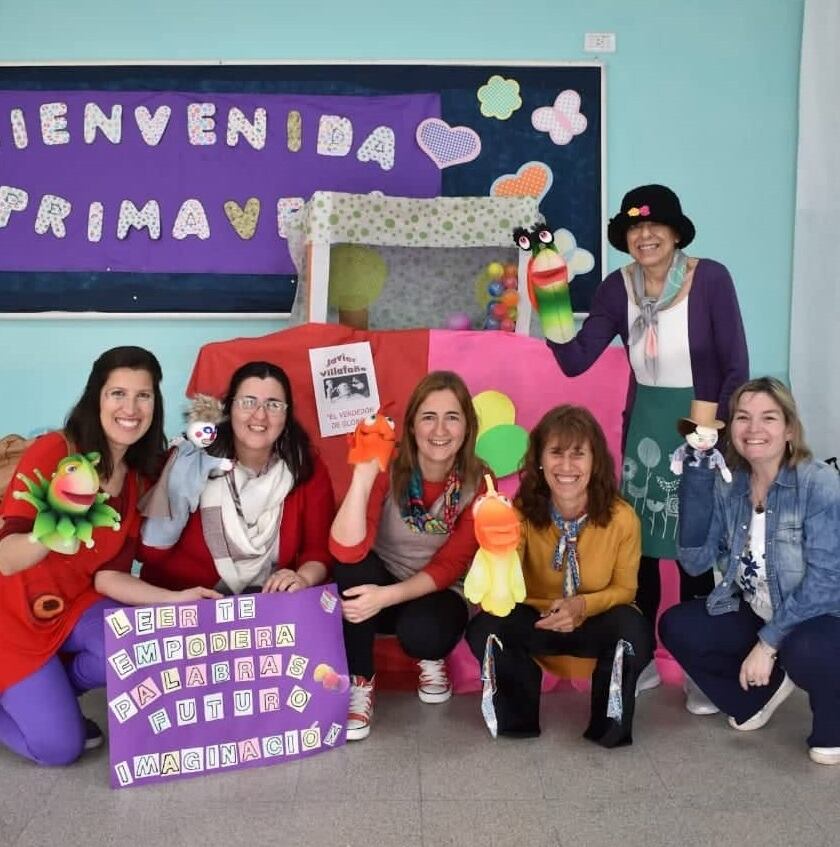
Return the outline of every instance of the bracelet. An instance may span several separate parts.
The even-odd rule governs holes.
[[[778,654],[778,650],[775,649],[761,640],[760,638],[758,644],[767,652],[768,656],[772,661],[776,661]]]

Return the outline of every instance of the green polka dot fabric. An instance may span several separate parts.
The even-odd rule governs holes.
[[[327,321],[338,321],[338,305],[349,291],[360,300],[352,305],[368,309],[370,328],[445,327],[452,314],[468,315],[474,329],[482,328],[487,304],[476,301],[476,281],[490,261],[517,263],[519,254],[511,235],[517,226],[531,227],[540,217],[537,200],[529,197],[445,197],[421,199],[317,191],[303,209],[288,220],[289,247],[301,278],[305,277],[306,242],[332,247]],[[388,269],[384,284],[371,284],[367,293],[354,280],[354,263],[342,268],[348,245],[361,245]],[[305,287],[300,287],[292,312],[291,323],[305,322],[308,314]]]
[[[533,197],[443,197],[423,199],[317,191],[294,218],[294,227],[303,231],[304,240],[319,244],[358,243],[385,246],[417,245],[439,247],[463,247],[508,246],[516,226],[532,226],[539,218],[538,203]],[[366,235],[362,236],[361,227],[368,229]]]

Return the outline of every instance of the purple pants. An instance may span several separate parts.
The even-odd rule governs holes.
[[[83,753],[85,741],[85,723],[77,701],[78,694],[105,685],[105,669],[103,615],[104,608],[115,605],[113,601],[103,600],[92,605],[80,618],[61,648],[61,653],[72,654],[67,664],[55,655],[38,670],[0,694],[0,742],[17,753],[42,765],[64,765],[72,763]]]

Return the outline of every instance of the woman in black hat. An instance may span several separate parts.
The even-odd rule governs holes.
[[[676,558],[677,522],[677,481],[669,470],[670,454],[682,443],[673,421],[687,415],[693,399],[717,402],[717,418],[728,420],[728,400],[734,389],[748,378],[748,352],[734,284],[726,268],[714,260],[690,258],[683,251],[695,237],[694,224],[683,214],[677,194],[663,185],[648,185],[635,188],[624,196],[619,213],[609,221],[608,237],[613,248],[630,254],[634,262],[610,274],[597,289],[589,315],[576,337],[565,344],[547,342],[565,375],[575,376],[588,370],[616,335],[621,335],[632,368],[624,415],[624,452],[622,493],[634,506],[642,522],[642,552],[637,603],[654,626],[660,599],[659,558]],[[680,594],[683,601],[708,594],[714,585],[711,572],[692,578],[680,567]],[[695,714],[710,714],[716,710],[689,682],[687,708]],[[640,676],[638,691],[657,686],[660,680],[654,662]]]

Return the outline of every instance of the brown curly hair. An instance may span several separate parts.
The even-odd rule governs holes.
[[[520,486],[514,502],[522,514],[537,527],[547,527],[551,521],[551,505],[550,490],[541,465],[543,451],[549,441],[556,438],[561,449],[588,444],[592,452],[592,470],[587,492],[587,513],[589,521],[594,525],[605,526],[609,523],[615,502],[619,497],[613,458],[608,448],[603,430],[589,410],[583,407],[565,404],[549,410],[530,433],[528,447],[520,473]]]

